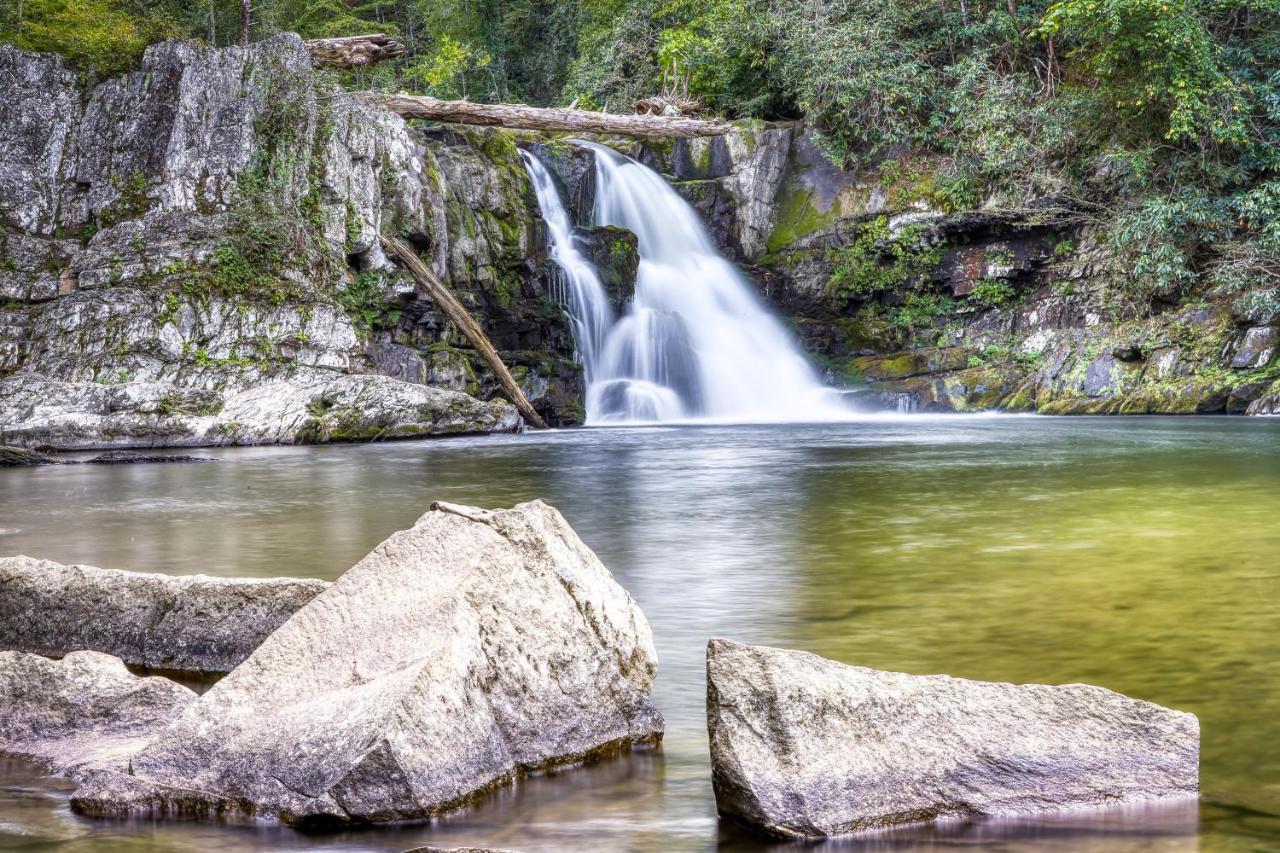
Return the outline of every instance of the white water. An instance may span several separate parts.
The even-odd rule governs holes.
[[[593,223],[623,227],[637,234],[640,259],[634,298],[622,316],[610,323],[608,303],[595,271],[574,247],[568,217],[550,176],[532,157],[525,156],[552,239],[552,256],[565,272],[571,313],[588,383],[586,406],[588,424],[705,419],[727,422],[809,421],[838,419],[849,416],[835,392],[823,386],[785,329],[757,300],[740,272],[717,252],[695,211],[655,172],[605,146],[583,142],[596,152],[596,195]]]
[[[594,267],[578,250],[575,244],[570,221],[552,177],[544,166],[531,154],[522,150],[520,154],[531,177],[541,211],[550,233],[551,257],[563,272],[565,288],[564,300],[571,318],[577,355],[584,367],[584,377],[588,387],[593,383],[595,370],[604,345],[605,335],[614,322],[613,311]]]

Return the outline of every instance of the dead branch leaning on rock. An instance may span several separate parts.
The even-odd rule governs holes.
[[[410,246],[397,238],[382,236],[381,241],[384,248],[396,259],[468,339],[489,365],[504,392],[532,427],[545,430],[548,426],[530,403],[480,326],[462,304],[416,255]]]

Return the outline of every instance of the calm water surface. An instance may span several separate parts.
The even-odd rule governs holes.
[[[661,661],[654,699],[669,721],[663,749],[524,781],[469,812],[438,823],[314,836],[268,825],[88,821],[69,813],[67,786],[20,762],[0,762],[0,848],[56,846],[65,851],[296,849],[399,850],[420,844],[497,846],[527,850],[761,850],[759,843],[715,821],[704,728],[703,650],[710,635],[791,647],[870,667],[992,680],[1093,683],[1200,715],[1202,734],[1202,802],[1106,812],[1077,812],[1042,820],[959,823],[822,846],[820,850],[1280,851],[1280,419],[1159,418],[911,417],[826,426],[706,427],[593,430],[366,446],[208,451],[217,464],[65,467],[0,471],[0,551],[141,571],[334,578],[393,530],[408,526],[435,499],[497,507],[541,496],[556,505],[638,601],[652,624]]]

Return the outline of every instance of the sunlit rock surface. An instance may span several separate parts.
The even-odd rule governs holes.
[[[266,640],[254,653],[132,759],[130,775],[98,778],[76,793],[74,807],[89,814],[234,812],[277,817],[289,822],[372,821],[427,817],[462,805],[522,772],[582,759],[661,738],[662,720],[648,699],[657,663],[649,626],[634,602],[553,507],[535,501],[502,511],[438,504],[410,529],[392,535]]]
[[[831,836],[942,818],[1012,815],[1195,795],[1198,789],[1199,726],[1195,717],[1089,685],[1017,685],[887,672],[844,665],[808,653],[744,645],[714,638],[707,647],[708,722],[716,799],[720,813],[771,835],[786,837]]]
[[[198,674],[222,674],[232,670],[284,621],[330,585],[324,581],[287,578],[218,578],[200,575],[179,576],[114,570],[17,556],[0,559],[0,648],[59,657],[78,650],[90,650],[113,655],[132,665],[158,670]]]
[[[23,652],[0,651],[0,753],[35,760],[55,771],[76,777],[95,771],[117,771],[127,767],[128,758],[197,697],[191,690],[165,678],[136,676],[116,657],[91,651],[74,652],[59,661]]]

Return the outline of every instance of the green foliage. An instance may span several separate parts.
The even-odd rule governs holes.
[[[1044,38],[1060,36],[1072,46],[1068,55],[1102,84],[1101,94],[1131,126],[1130,130],[1144,138],[1158,135],[1169,141],[1240,143],[1247,139],[1243,88],[1223,64],[1223,48],[1207,30],[1206,14],[1230,5],[1221,1],[1193,2],[1186,0],[1061,0],[1047,10],[1037,31]]]
[[[1015,302],[1018,294],[1016,289],[1007,281],[997,278],[983,278],[976,282],[970,296],[973,301],[985,307],[994,308],[1007,307]]]
[[[828,283],[829,294],[840,301],[854,297],[865,298],[884,291],[907,287],[918,287],[928,284],[930,276],[941,260],[942,250],[932,244],[927,233],[918,226],[908,226],[895,235],[890,233],[887,217],[880,216],[864,225],[857,238],[849,245],[833,251],[831,255],[833,273]]]
[[[125,72],[135,64],[148,44],[173,35],[176,31],[168,16],[159,10],[139,9],[120,0],[21,0],[0,13],[0,41],[10,42],[23,49],[60,53],[77,69],[93,77],[104,77]]]
[[[352,318],[354,325],[360,334],[367,336],[370,330],[384,324],[394,324],[400,317],[399,310],[389,310],[382,294],[383,276],[373,271],[363,271],[338,292],[338,301]]]
[[[950,312],[954,307],[953,300],[943,294],[913,292],[906,294],[904,302],[892,315],[892,320],[895,325],[908,330],[915,330],[932,326],[937,320]]]
[[[492,62],[492,57],[485,51],[470,44],[461,42],[449,35],[443,35],[433,53],[420,57],[416,63],[409,66],[405,73],[405,80],[417,84],[422,89],[437,97],[448,99],[466,98],[477,81],[483,81],[486,70]]]

